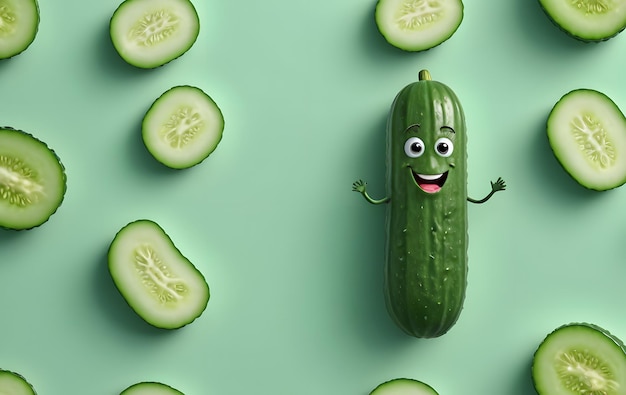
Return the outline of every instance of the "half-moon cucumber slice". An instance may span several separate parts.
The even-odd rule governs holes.
[[[15,230],[26,230],[42,225],[55,213],[63,201],[66,190],[66,176],[65,169],[56,153],[46,144],[29,133],[9,127],[2,127],[0,131],[0,227]]]
[[[37,395],[32,385],[21,375],[15,372],[0,369],[0,394],[17,395]]]
[[[557,328],[543,340],[534,354],[532,370],[532,376],[535,387],[539,395],[600,394],[607,395],[623,395],[626,390],[626,354],[623,343],[618,338],[599,326],[587,323],[571,323]]]
[[[626,8],[622,1],[608,0],[538,0],[544,12],[553,23],[564,32],[574,38],[586,42],[596,42],[605,41],[617,35],[626,28]]]
[[[177,329],[189,324],[203,313],[209,300],[209,287],[203,275],[176,247],[167,233],[154,221],[143,219],[129,223],[118,232],[110,245],[108,253],[108,268],[115,285],[130,307],[149,324],[162,329]]]
[[[120,393],[120,395],[184,395],[183,393],[172,387],[168,385],[162,383],[156,382],[140,382],[130,386]]]
[[[626,119],[618,106],[606,94],[590,89],[577,89],[567,93],[555,104],[548,117],[547,124],[547,136],[554,155],[565,170],[569,174],[581,185],[592,190],[603,191],[615,188],[626,183]]]
[[[464,6],[461,0],[440,0],[436,1],[414,0],[378,0],[375,12],[375,20],[379,31],[390,44],[405,51],[416,52],[427,50],[439,45],[451,38],[459,27],[463,19]]]
[[[147,69],[159,67],[181,56],[191,48],[199,35],[200,23],[196,9],[189,0],[126,0],[117,7],[110,20],[110,34],[113,45],[121,57],[128,63],[137,67]]]
[[[430,385],[418,380],[406,378],[397,378],[382,383],[369,393],[372,395],[439,395]]]
[[[0,0],[0,59],[8,59],[21,53],[27,49],[34,41],[38,31],[40,19],[39,7],[37,0]]]

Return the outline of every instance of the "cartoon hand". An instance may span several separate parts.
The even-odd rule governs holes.
[[[364,197],[366,201],[372,204],[376,204],[377,205],[383,203],[388,203],[390,200],[389,196],[381,199],[372,199],[366,191],[366,187],[367,183],[361,180],[356,180],[352,185],[352,190],[356,192],[359,192]]]
[[[496,181],[497,182],[491,182],[492,191],[495,192],[499,191],[504,190],[506,189],[506,185],[504,181],[500,176]]]
[[[356,180],[352,185],[352,190],[356,192],[358,192],[362,194],[365,193],[367,184],[364,181],[360,180]]]

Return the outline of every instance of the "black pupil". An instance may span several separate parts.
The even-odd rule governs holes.
[[[420,143],[416,142],[414,142],[411,146],[411,150],[416,153],[418,153],[422,152],[423,147],[422,146]]]
[[[444,142],[440,142],[437,147],[438,152],[444,154],[448,152],[449,148],[448,144]]]

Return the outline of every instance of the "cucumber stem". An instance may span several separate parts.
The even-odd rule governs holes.
[[[433,79],[432,78],[431,75],[429,71],[425,69],[424,69],[419,72],[418,77],[419,81],[423,81],[425,80],[429,81]]]

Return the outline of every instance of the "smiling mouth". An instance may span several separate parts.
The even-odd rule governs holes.
[[[447,171],[443,173],[430,175],[424,174],[419,174],[412,170],[411,170],[414,180],[419,187],[426,193],[435,193],[441,190],[446,180],[448,175]]]

